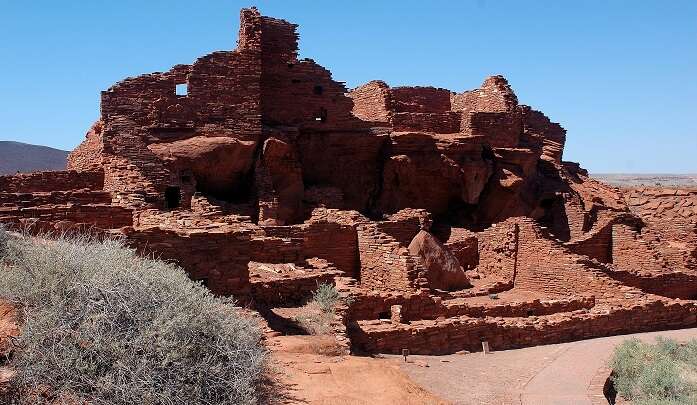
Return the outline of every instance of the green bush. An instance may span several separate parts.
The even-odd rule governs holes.
[[[333,285],[324,283],[319,285],[317,289],[313,294],[313,301],[316,302],[319,307],[323,312],[328,313],[333,313],[334,308],[340,297],[338,292]]]
[[[11,362],[19,374],[13,382],[16,392],[22,393],[15,401],[20,404],[58,403],[83,401],[92,404],[242,404],[258,402],[258,388],[265,370],[267,352],[260,344],[261,333],[255,322],[239,315],[231,299],[215,297],[204,287],[191,281],[181,268],[161,261],[141,258],[115,240],[98,240],[84,236],[50,240],[26,237],[8,238],[3,254],[7,268],[0,279],[0,295],[17,303],[22,310],[23,322],[20,348]],[[35,395],[46,390],[48,386],[48,395]]]
[[[312,298],[307,304],[300,308],[299,313],[294,317],[299,327],[311,335],[322,335],[329,334],[332,330],[331,324],[335,314],[334,309],[340,297],[338,292],[333,285],[323,283],[318,285],[317,290],[313,293]]]
[[[638,404],[695,404],[697,399],[697,341],[693,340],[683,346],[672,340],[658,337],[656,345],[645,344],[637,339],[630,339],[617,346],[610,361],[610,366],[613,370],[613,384],[619,395]]]

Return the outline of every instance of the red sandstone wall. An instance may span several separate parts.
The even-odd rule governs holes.
[[[64,171],[50,171],[48,172],[38,172],[5,176],[0,176],[0,191],[6,193],[23,193],[44,192],[88,189],[101,190],[103,186],[104,176],[104,172],[86,172]]]
[[[414,354],[441,354],[452,353],[462,350],[477,351],[481,350],[481,340],[487,340],[493,351],[544,344],[550,344],[604,336],[658,330],[693,327],[697,321],[696,309],[692,303],[655,301],[639,303],[607,313],[590,313],[586,311],[578,311],[571,317],[559,314],[538,318],[476,318],[462,317],[436,322],[432,321],[414,322],[410,325],[392,325],[388,328],[372,323],[362,323],[349,329],[353,345],[370,352],[399,354],[404,347]],[[544,327],[539,326],[543,319]]]
[[[518,244],[519,240],[519,228],[515,220],[509,220],[495,225],[482,232],[477,234],[479,251],[478,252],[478,261],[477,272],[484,277],[489,277],[507,282],[514,280],[516,272]]]
[[[439,113],[399,112],[392,115],[392,126],[395,131],[411,131],[428,132],[448,134],[456,133],[460,132],[460,123],[461,117],[459,113],[451,112]]]
[[[455,228],[453,227],[449,229],[450,234],[444,245],[453,252],[461,266],[466,270],[471,270],[476,269],[480,262],[479,243],[477,234],[462,228]],[[506,273],[500,275],[501,269],[498,262],[494,261],[493,257],[489,255],[485,257],[485,261],[482,266],[482,270],[483,274],[495,274],[497,278],[507,279],[512,280],[512,277],[507,277]],[[489,245],[489,252],[491,252],[492,245]]]
[[[103,145],[102,134],[103,126],[101,121],[96,121],[87,133],[86,138],[78,147],[69,154],[67,167],[69,170],[84,171],[101,171],[103,168]]]
[[[0,207],[14,207],[23,208],[35,206],[50,205],[62,205],[111,204],[111,194],[101,191],[75,190],[70,191],[37,192],[35,193],[10,193],[0,192]]]
[[[363,120],[368,121],[387,124],[390,120],[392,111],[390,90],[388,85],[382,81],[371,81],[352,90],[349,95],[353,101],[352,114]]]
[[[379,231],[376,224],[368,222],[358,225],[358,248],[361,266],[360,275],[361,286],[369,290],[404,291],[410,291],[426,283],[424,278],[425,270],[421,265],[419,259],[410,255],[408,249],[388,235]]]
[[[462,112],[465,114],[471,111],[493,112],[506,111],[512,111],[518,104],[518,100],[506,79],[502,76],[492,76],[487,78],[479,89],[458,94],[454,93],[451,94],[451,100],[452,110]]]
[[[325,259],[329,261],[346,275],[354,277],[358,276],[359,272],[358,243],[356,229],[354,226],[336,223],[328,221],[315,221],[304,226],[303,243],[303,247],[306,258],[317,257]]]
[[[214,293],[224,295],[232,295],[239,298],[246,296],[249,292],[249,277],[248,262],[250,261],[251,243],[249,232],[241,229],[230,229],[225,231],[211,232],[179,231],[163,229],[156,226],[142,229],[126,231],[127,242],[143,254],[154,254],[160,258],[173,261],[186,269],[192,279],[197,280],[202,280]]]
[[[450,91],[446,89],[429,87],[397,87],[390,89],[391,101],[391,108],[394,113],[445,113],[451,110]]]
[[[25,207],[0,207],[0,223],[5,223],[13,226],[30,226],[32,232],[40,232],[44,231],[51,232],[74,228],[88,229],[94,227],[103,230],[119,228],[133,225],[133,210],[122,207],[102,204],[76,205],[68,204],[66,205],[49,205]]]

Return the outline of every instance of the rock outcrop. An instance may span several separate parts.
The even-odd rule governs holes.
[[[421,230],[414,238],[408,246],[409,251],[412,255],[420,257],[426,270],[426,276],[430,288],[439,289],[449,291],[458,290],[471,287],[464,270],[453,253],[449,250],[439,241],[435,237],[425,230]]]

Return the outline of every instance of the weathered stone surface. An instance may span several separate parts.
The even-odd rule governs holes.
[[[197,190],[221,199],[231,198],[249,186],[247,183],[252,171],[256,145],[254,141],[245,141],[230,137],[218,137],[196,136],[184,140],[162,143],[156,143],[148,145],[148,149],[172,170],[181,173],[183,177],[190,173],[188,182],[183,179],[177,179],[176,183],[193,183]]]
[[[468,280],[464,270],[454,255],[432,235],[428,231],[421,230],[414,238],[409,245],[408,249],[411,254],[420,257],[426,270],[426,277],[431,288],[441,289],[448,291],[466,288],[471,286]]]

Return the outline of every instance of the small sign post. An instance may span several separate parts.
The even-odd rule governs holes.
[[[483,353],[484,355],[489,354],[490,350],[488,341],[484,341],[483,339],[482,343]]]
[[[409,349],[404,348],[403,350],[402,348],[402,354],[404,358],[404,362],[407,362],[407,358],[410,353]]]

